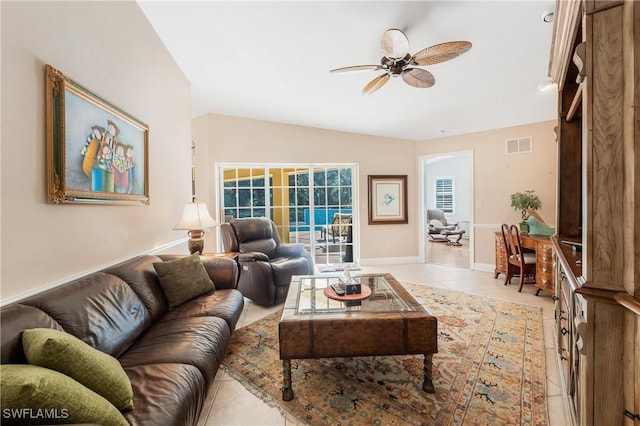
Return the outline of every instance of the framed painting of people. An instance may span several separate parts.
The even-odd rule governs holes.
[[[100,203],[149,205],[148,159],[148,148],[149,130],[148,125],[97,95],[51,66],[46,64],[46,118],[47,184],[48,202],[57,204],[68,203]]]

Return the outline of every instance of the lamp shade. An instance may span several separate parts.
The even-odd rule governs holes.
[[[178,223],[174,226],[173,230],[203,230],[217,225],[217,223],[209,214],[206,203],[185,203],[185,204],[182,216]]]

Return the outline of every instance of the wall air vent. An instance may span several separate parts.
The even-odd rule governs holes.
[[[511,154],[528,152],[532,152],[532,137],[526,137],[522,138],[506,139],[506,154]]]

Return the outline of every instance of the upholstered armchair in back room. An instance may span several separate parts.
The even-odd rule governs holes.
[[[439,209],[427,209],[428,234],[440,234],[442,230],[453,231],[457,229],[458,223],[449,223],[446,218],[444,211]]]
[[[248,218],[232,219],[229,223],[221,224],[221,234],[224,250],[228,252],[239,252],[237,259],[240,267],[240,275],[237,288],[243,295],[258,304],[266,306],[283,303],[286,297],[292,276],[313,274],[313,259],[302,243],[282,243],[274,223],[266,217],[257,218]]]

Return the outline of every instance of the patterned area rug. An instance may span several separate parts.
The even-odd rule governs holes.
[[[282,364],[279,359],[278,324],[280,314],[276,313],[235,331],[223,364],[228,372],[256,395],[306,424],[319,425],[546,425],[547,421],[545,367],[541,309],[455,291],[410,284],[403,285],[438,318],[439,352],[433,356],[433,377],[436,394],[427,394],[422,391],[423,372],[423,356],[401,356],[292,360],[292,379],[295,398],[288,403],[281,400]]]

